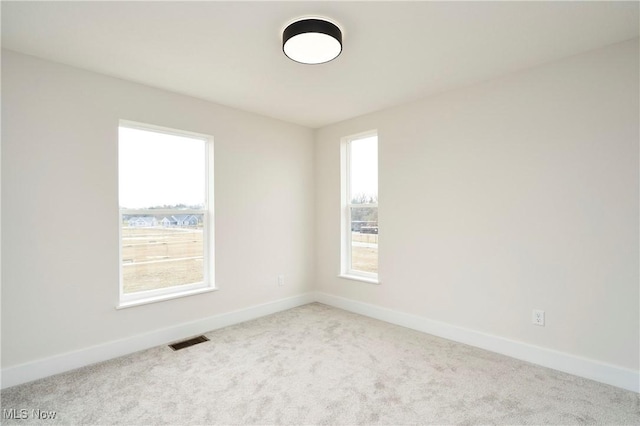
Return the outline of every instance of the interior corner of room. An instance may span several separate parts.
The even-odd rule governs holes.
[[[490,66],[479,56],[473,58],[484,72],[471,76],[451,69],[449,86],[417,93],[389,93],[385,105],[372,109],[352,99],[332,110],[330,106],[350,97],[348,86],[334,87],[328,82],[355,60],[370,58],[353,46],[365,35],[381,40],[367,27],[357,36],[353,5],[343,5],[343,53],[328,64],[306,65],[292,62],[278,51],[277,68],[283,75],[261,77],[250,94],[212,81],[221,101],[198,97],[196,85],[184,84],[182,93],[169,87],[170,80],[197,74],[186,66],[168,66],[154,83],[123,74],[94,57],[85,63],[52,44],[49,58],[17,31],[14,39],[2,37],[2,388],[9,387],[311,303],[321,303],[635,392],[640,392],[639,189],[639,48],[636,21],[631,38],[610,29],[611,38],[593,36],[582,44],[560,44],[548,57],[509,50],[506,55],[523,55],[520,63]],[[212,247],[215,252],[215,288],[195,289],[193,295],[117,310],[119,273],[118,172],[118,127],[121,119],[213,136],[215,168]],[[342,147],[346,137],[376,130],[379,195],[359,206],[344,198]],[[380,247],[376,273],[351,274],[344,267],[344,234],[358,233],[357,247]],[[379,76],[360,76],[364,84],[416,77],[409,71],[382,67]],[[375,209],[375,224],[369,219],[343,221],[345,208]],[[198,60],[166,39],[167,49],[157,54],[164,61],[173,53],[186,62]],[[3,36],[7,11],[29,9],[29,3],[3,5]],[[585,17],[598,23],[597,6],[584,3]],[[54,17],[63,12],[43,4],[37,10]],[[219,78],[232,78],[233,69],[221,66]],[[404,58],[399,51],[387,51],[384,59]],[[294,97],[294,85],[314,91]],[[255,109],[242,107],[249,96],[255,96]],[[358,87],[358,75],[339,82]],[[271,62],[256,48],[256,61]],[[453,36],[446,46],[465,44]],[[424,79],[446,78],[425,71]],[[137,14],[144,6],[126,2]],[[240,82],[249,66],[236,70]],[[436,45],[433,58],[446,58]],[[393,10],[392,3],[369,7]],[[170,9],[157,11],[168,21]],[[278,26],[272,43],[279,47]],[[417,59],[402,62],[407,70]],[[531,40],[531,50],[543,49]],[[445,17],[458,12],[442,10]]]

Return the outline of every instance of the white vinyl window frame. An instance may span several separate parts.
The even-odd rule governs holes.
[[[121,309],[209,292],[217,290],[215,286],[215,278],[214,237],[215,233],[214,224],[214,145],[212,136],[198,133],[168,128],[160,126],[125,120],[119,120],[119,127],[134,129],[202,140],[205,144],[205,194],[204,205],[202,209],[122,209],[118,206],[119,253],[118,257],[119,267],[119,295],[116,309]],[[194,214],[203,216],[203,282],[180,285],[152,290],[129,293],[124,293],[123,284],[123,257],[122,224],[124,215],[185,215]]]
[[[371,130],[342,138],[340,147],[341,169],[341,267],[339,277],[359,281],[375,284],[380,284],[380,276],[379,271],[375,273],[353,269],[352,265],[351,222],[351,210],[353,207],[358,208],[368,208],[373,207],[378,208],[378,203],[358,204],[353,204],[351,198],[351,186],[350,182],[351,170],[351,142],[357,140],[378,136],[377,130]],[[378,233],[378,246],[380,237]]]

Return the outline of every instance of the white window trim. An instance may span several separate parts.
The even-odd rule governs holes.
[[[215,283],[215,267],[214,244],[215,240],[214,199],[214,145],[212,136],[203,134],[125,120],[119,120],[119,127],[123,127],[203,140],[205,144],[205,204],[203,209],[122,209],[118,208],[119,251],[118,256],[119,267],[118,298],[116,309],[121,309],[209,292],[217,290]],[[132,214],[151,214],[155,215],[172,214],[197,214],[203,216],[203,267],[204,276],[202,282],[126,294],[123,292],[122,231],[123,216]]]
[[[352,257],[350,239],[351,241],[351,208],[378,207],[378,203],[362,204],[352,204],[350,198],[350,159],[351,151],[349,145],[351,141],[362,139],[369,137],[378,136],[377,129],[364,132],[341,138],[341,247],[341,258],[340,273],[337,277],[375,284],[380,284],[380,271],[378,263],[378,273],[373,273],[351,269],[351,261]],[[378,244],[380,244],[380,237],[378,233]]]

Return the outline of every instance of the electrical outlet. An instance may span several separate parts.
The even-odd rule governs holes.
[[[536,310],[534,309],[532,313],[532,323],[539,326],[544,326],[545,324],[545,311],[541,310]]]
[[[279,274],[278,277],[278,286],[282,287],[283,285],[284,287],[284,281],[285,277],[284,274]]]

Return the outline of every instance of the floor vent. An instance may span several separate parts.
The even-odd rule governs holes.
[[[202,335],[187,340],[169,345],[169,347],[170,347],[175,351],[182,349],[201,343],[205,342],[210,340],[208,338]]]

